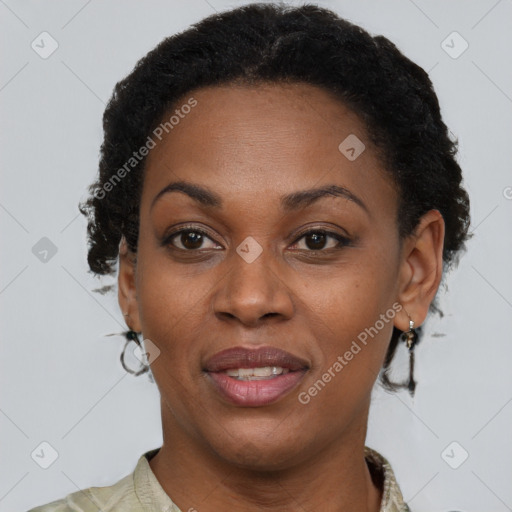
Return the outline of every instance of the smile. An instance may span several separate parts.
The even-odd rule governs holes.
[[[245,407],[260,407],[276,402],[281,399],[299,385],[309,367],[306,361],[280,349],[272,347],[263,347],[249,349],[244,347],[235,347],[218,353],[207,361],[204,370],[208,376],[213,388],[222,398],[235,405]]]

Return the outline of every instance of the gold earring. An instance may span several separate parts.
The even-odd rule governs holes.
[[[411,318],[409,321],[409,330],[407,331],[402,333],[402,338],[403,340],[406,344],[410,352],[413,350],[417,340],[417,334],[415,329],[414,328],[415,323]]]

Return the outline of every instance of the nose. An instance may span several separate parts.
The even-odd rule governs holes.
[[[255,261],[248,262],[237,253],[233,252],[228,263],[229,267],[226,276],[219,283],[219,288],[214,295],[213,308],[216,316],[223,321],[237,321],[247,326],[256,326],[268,320],[279,321],[292,318],[294,311],[294,304],[292,298],[292,292],[285,282],[285,277],[270,249],[266,247]]]

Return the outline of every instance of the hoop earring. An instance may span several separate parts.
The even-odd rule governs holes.
[[[125,362],[125,353],[128,346],[131,341],[135,342],[139,348],[143,348],[139,339],[138,335],[135,331],[131,330],[121,333],[125,336],[126,340],[124,347],[120,356],[121,363],[123,367],[127,372],[136,376],[140,375],[149,371],[150,366],[142,362],[141,362],[139,370],[133,370],[128,367]]]
[[[415,322],[411,319],[410,315],[406,312],[409,318],[409,330],[404,332],[400,335],[400,339],[405,343],[408,349],[409,353],[409,379],[407,384],[407,388],[412,396],[414,396],[416,385],[414,378],[414,366],[415,362],[414,349],[417,342],[418,336],[416,331],[414,328]]]

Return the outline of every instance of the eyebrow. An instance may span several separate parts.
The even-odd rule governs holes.
[[[346,199],[358,205],[369,215],[369,210],[365,204],[360,198],[344,187],[332,184],[314,188],[295,192],[281,197],[281,206],[285,212],[294,211],[310,205],[320,199],[328,196],[341,197]],[[184,193],[205,207],[217,209],[222,208],[222,200],[220,196],[207,188],[199,185],[183,181],[179,181],[170,183],[159,192],[152,201],[151,209],[160,198],[168,193],[176,191]]]

